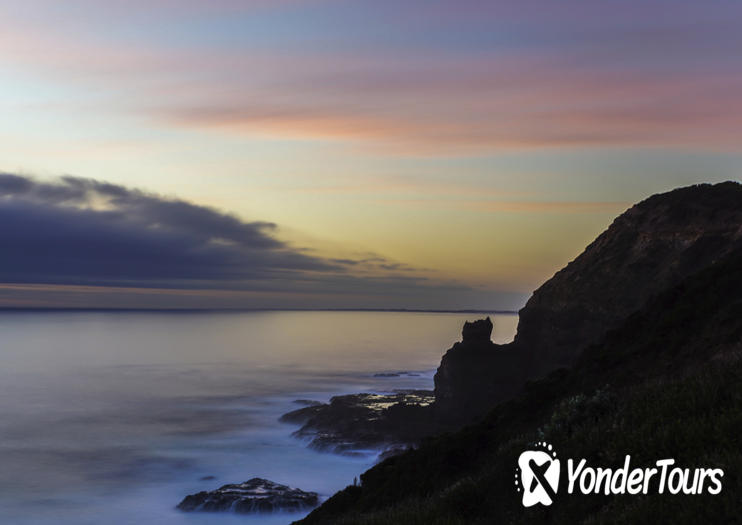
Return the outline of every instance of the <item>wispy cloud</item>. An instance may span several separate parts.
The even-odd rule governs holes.
[[[373,73],[339,70],[322,78],[300,79],[265,94],[205,92],[184,103],[176,103],[146,110],[174,125],[252,135],[321,138],[361,142],[402,152],[434,154],[584,146],[695,146],[737,150],[736,134],[742,113],[737,93],[742,87],[742,73],[737,71],[719,72],[709,77],[692,72],[671,75],[648,71],[619,72],[579,67],[559,58],[544,65],[528,59],[516,64],[493,57],[464,68],[452,62],[433,71],[418,71],[414,66]],[[359,91],[348,88],[349,82],[365,86]],[[302,93],[301,99],[291,96],[296,89]]]
[[[268,5],[264,2],[230,2],[223,0],[208,7],[212,15],[201,25],[194,22],[190,3],[156,2],[150,6],[153,20],[161,20],[172,32],[161,35],[133,29],[138,17],[124,12],[119,32],[85,34],[59,30],[43,16],[21,17],[0,36],[6,60],[53,71],[72,82],[86,79],[105,89],[109,109],[150,117],[165,125],[235,134],[348,141],[399,152],[433,154],[588,146],[690,146],[737,151],[742,113],[742,72],[737,66],[735,51],[742,43],[736,22],[741,13],[738,5],[725,2],[722,9],[707,9],[700,4],[669,10],[664,2],[624,2],[595,9],[580,3],[538,3],[539,8],[526,8],[516,3],[486,3],[402,5],[384,2],[350,11],[334,3]],[[383,39],[358,24],[361,14],[371,23],[385,21]],[[89,7],[86,17],[103,17],[114,8]],[[249,13],[258,8],[262,18],[233,12],[241,5]],[[312,17],[313,23],[295,26],[301,14]],[[188,46],[177,35],[192,27]],[[356,32],[342,29],[345,19]]]
[[[403,198],[385,198],[375,201],[383,205],[407,208],[442,209],[467,211],[537,214],[551,214],[608,213],[617,214],[630,207],[631,203],[622,201],[565,201],[509,200],[470,198],[454,198],[448,199],[438,198]]]

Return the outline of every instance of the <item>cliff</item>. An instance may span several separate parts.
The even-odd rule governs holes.
[[[558,368],[572,366],[586,347],[600,339],[653,297],[723,259],[742,242],[742,186],[734,181],[719,184],[692,186],[653,196],[637,204],[621,215],[575,259],[535,291],[519,314],[519,324],[515,340],[509,345],[496,345],[482,338],[482,333],[454,345],[444,356],[435,377],[436,410],[441,420],[453,423],[469,421],[484,413],[497,403],[511,398],[521,390],[527,379],[537,379]]]
[[[642,307],[649,298],[675,285],[685,278],[713,264],[730,252],[742,237],[742,185],[732,182],[692,186],[653,196],[637,204],[621,215],[575,259],[535,291],[519,314],[519,325],[514,344],[516,351],[527,354],[529,375],[535,379],[556,368],[572,365],[585,346],[594,342],[632,313]]]

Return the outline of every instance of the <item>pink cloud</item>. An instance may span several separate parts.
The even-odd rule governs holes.
[[[703,48],[688,58],[686,67],[677,67],[678,57],[671,51],[693,51],[681,35],[698,44],[708,33],[679,24],[659,27],[655,36],[643,29],[612,28],[592,46],[580,45],[553,49],[537,46],[463,55],[442,50],[432,53],[402,49],[390,55],[375,51],[243,49],[215,49],[195,46],[189,49],[109,40],[103,32],[97,36],[61,34],[48,23],[10,25],[0,35],[0,55],[5,61],[51,76],[55,81],[97,86],[107,110],[149,117],[155,124],[238,135],[339,140],[399,153],[426,154],[484,153],[518,149],[602,146],[690,147],[738,151],[742,119],[742,70],[702,62]],[[650,68],[639,60],[645,48],[656,52],[667,47],[669,68],[661,62]],[[247,3],[219,0],[212,8],[268,8],[265,1]],[[175,0],[154,0],[153,8],[164,9],[176,4]],[[96,11],[95,2],[78,0],[75,4]],[[177,3],[184,10],[199,7],[196,2]],[[512,7],[504,11],[518,18],[523,12]],[[465,8],[457,16],[471,18]]]
[[[239,93],[224,96],[204,94],[186,102],[156,108],[154,114],[173,125],[258,135],[352,140],[413,152],[454,152],[593,145],[614,146],[695,146],[737,150],[742,117],[742,103],[737,94],[742,87],[742,74],[732,72],[711,78],[646,73],[625,75],[564,69],[557,63],[535,71],[494,61],[479,63],[479,69],[493,69],[486,77],[473,68],[472,76],[462,72],[453,80],[445,70],[430,75],[394,71],[391,78],[376,76],[376,85],[366,84],[360,95],[343,87],[353,80],[353,72],[335,82],[334,74],[305,87],[301,82],[259,94]]]

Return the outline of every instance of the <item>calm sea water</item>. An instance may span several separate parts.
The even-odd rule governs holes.
[[[280,414],[299,407],[291,402],[301,397],[324,401],[339,393],[433,387],[432,377],[444,351],[460,338],[462,322],[482,315],[418,313],[321,312],[196,313],[0,313],[0,523],[71,523],[258,524],[287,523],[303,514],[244,516],[182,513],[173,508],[187,494],[259,476],[329,496],[373,464],[375,457],[351,458],[311,451],[289,435],[296,428],[276,422]],[[517,316],[495,315],[495,341],[511,341],[517,324]],[[401,370],[420,372],[418,377],[380,378],[373,374]]]

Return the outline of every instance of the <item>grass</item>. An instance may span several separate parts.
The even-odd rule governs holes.
[[[709,365],[696,374],[673,381],[658,381],[617,390],[605,385],[590,395],[571,396],[561,400],[548,417],[530,432],[517,435],[481,455],[479,467],[429,495],[407,497],[399,501],[392,501],[376,510],[346,513],[326,522],[341,525],[386,525],[391,524],[450,525],[488,523],[552,523],[557,524],[648,523],[658,521],[672,523],[735,523],[742,506],[742,488],[739,475],[742,471],[742,361],[731,366]],[[650,494],[646,496],[567,495],[563,482],[554,506],[523,509],[513,483],[513,474],[518,455],[530,444],[542,440],[554,444],[561,458],[587,459],[589,464],[620,467],[626,454],[632,455],[632,466],[653,466],[656,460],[672,456],[677,465],[690,468],[714,466],[725,470],[721,495],[678,496]],[[436,476],[435,465],[423,467],[426,476]],[[352,486],[345,495],[352,499],[361,488]]]

